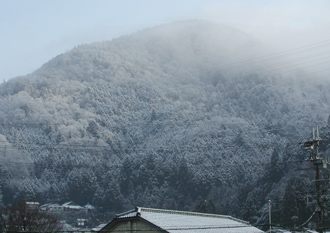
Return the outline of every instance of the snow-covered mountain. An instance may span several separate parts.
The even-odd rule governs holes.
[[[330,107],[329,82],[317,80],[313,77],[300,78],[304,70],[285,72],[275,66],[281,58],[264,60],[256,58],[265,51],[258,41],[237,30],[205,21],[183,21],[148,29],[109,41],[79,46],[64,54],[59,55],[30,75],[14,78],[0,85],[0,169],[1,177],[0,186],[5,204],[19,198],[38,200],[42,203],[72,200],[79,204],[91,203],[103,211],[123,211],[137,205],[161,208],[196,210],[206,200],[216,207],[218,212],[251,219],[255,216],[262,216],[262,209],[270,196],[279,200],[277,209],[279,217],[283,211],[285,191],[294,173],[287,162],[299,157],[299,147],[291,144],[299,141],[309,134],[314,125],[326,126]]]

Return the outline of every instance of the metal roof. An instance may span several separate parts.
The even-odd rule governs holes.
[[[192,212],[170,210],[156,209],[140,207],[136,207],[136,209],[117,215],[115,219],[119,219],[123,220],[127,218],[139,217],[164,230],[170,233],[185,233],[189,232],[196,233],[219,233],[223,232],[230,233],[237,233],[241,232],[248,233],[257,233],[264,232],[246,222],[226,215],[209,214]]]

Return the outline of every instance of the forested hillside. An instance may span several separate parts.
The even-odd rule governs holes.
[[[311,184],[308,171],[297,171],[293,162],[305,157],[297,142],[309,136],[313,126],[327,127],[330,105],[329,82],[306,75],[304,68],[286,73],[272,64],[283,60],[253,60],[263,51],[258,41],[239,31],[219,25],[202,21],[185,21],[156,27],[108,41],[79,46],[54,58],[33,73],[23,77],[14,78],[0,85],[0,182],[2,202],[9,203],[20,198],[57,203],[72,200],[81,205],[89,203],[97,207],[99,211],[118,212],[128,210],[135,206],[188,210],[212,210],[222,214],[229,214],[260,223],[267,212],[263,208],[271,197],[275,202],[274,217],[287,222],[292,217],[285,208],[298,208],[302,219],[310,214],[311,208],[304,205],[303,196],[298,197],[294,191],[308,189]],[[288,196],[296,196],[301,202],[289,202]]]

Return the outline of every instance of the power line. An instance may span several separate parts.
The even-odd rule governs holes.
[[[224,64],[219,65],[218,67],[226,67],[235,66],[243,64],[246,64],[258,61],[264,61],[268,59],[281,58],[285,55],[287,56],[291,56],[307,52],[308,51],[312,51],[326,47],[330,46],[330,40],[326,40],[324,41],[319,42],[312,44],[310,44],[283,51],[277,53],[266,55],[259,57],[251,59],[244,60],[236,62]],[[316,47],[312,47],[316,45],[318,45]]]
[[[329,51],[323,51],[316,54],[307,55],[303,57],[294,58],[290,60],[286,59],[285,61],[280,61],[276,60],[279,58],[283,58],[285,55],[287,59],[288,56],[292,56],[304,53],[311,51],[315,51],[319,49],[327,48],[329,45],[329,50],[330,48],[330,40],[325,40],[327,41],[323,41],[291,49],[268,55],[260,56],[262,57],[253,58],[236,62],[219,64],[219,65],[211,67],[214,69],[224,68],[227,69],[234,67],[236,68],[239,65],[247,65],[251,63],[260,62],[267,62],[268,64],[272,62],[272,61],[276,61],[280,64],[282,64],[287,65],[289,61],[290,62],[296,62],[294,61],[304,60],[312,58],[317,57],[320,55],[325,55],[329,54]],[[203,70],[205,71],[210,69],[211,68],[206,68],[200,69],[199,67],[199,70]],[[260,68],[260,66],[255,66],[257,67],[253,67],[253,69],[258,68]],[[280,66],[276,69],[272,71],[274,71],[279,70]],[[320,59],[325,59],[326,57],[324,58],[317,58]],[[263,66],[268,68],[269,66],[270,65],[266,66]],[[237,75],[240,72],[236,71]],[[250,70],[252,70],[252,67],[250,67]]]
[[[25,161],[9,161],[11,162],[2,161],[2,165],[5,167],[18,167],[22,165],[31,166],[45,166],[50,165],[55,163],[55,164],[59,161],[54,161],[53,160],[51,164],[47,164],[39,163],[43,161],[34,160],[36,161],[27,162]],[[173,165],[167,163],[165,164],[159,164],[159,167],[166,168],[180,167],[193,168],[199,167],[204,168],[221,168],[225,165],[223,164],[216,164],[216,163],[205,165],[207,164],[193,164],[188,162],[187,164],[183,166],[179,164]],[[255,162],[249,163],[245,162],[239,165],[244,165],[244,167],[256,166],[277,165],[281,165],[298,164],[307,161],[298,160],[295,160],[291,161],[286,161],[273,163],[269,162]],[[95,161],[92,159],[88,160],[88,164],[86,164],[86,161],[75,158],[76,159],[70,160],[71,159],[65,160],[67,164],[80,165],[84,167],[88,167],[86,166],[91,164],[89,163],[92,161],[96,162],[103,163],[102,161]],[[107,165],[107,167],[112,168],[119,168],[127,166],[121,163],[119,164],[115,164]],[[138,167],[134,163],[129,167],[133,168]],[[225,163],[226,167],[234,167],[228,163]],[[142,164],[137,164],[137,165],[141,165]]]

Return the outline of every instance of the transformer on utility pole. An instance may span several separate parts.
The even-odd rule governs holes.
[[[317,206],[316,211],[318,214],[318,223],[317,232],[321,233],[325,232],[325,222],[326,208],[327,198],[328,200],[327,189],[322,188],[322,182],[329,181],[328,179],[321,179],[320,174],[320,170],[323,165],[323,168],[327,168],[328,162],[325,158],[323,158],[319,157],[318,150],[319,145],[322,140],[319,136],[319,131],[317,126],[316,131],[316,137],[315,134],[315,130],[313,127],[313,136],[311,140],[305,141],[298,143],[304,145],[304,149],[308,150],[312,150],[310,152],[310,157],[306,159],[306,161],[310,161],[313,163],[315,170],[315,182],[316,200]]]

